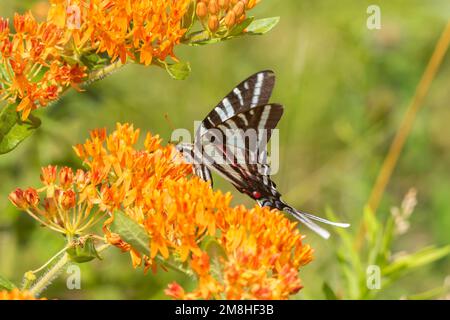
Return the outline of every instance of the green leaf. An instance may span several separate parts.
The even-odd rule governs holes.
[[[82,55],[80,58],[81,62],[90,70],[96,70],[100,69],[111,63],[110,62],[108,58],[107,60],[107,57],[103,57],[100,53],[87,53],[89,54]]]
[[[368,251],[368,259],[367,264],[371,265],[376,263],[378,259],[382,245],[383,238],[381,225],[380,224],[372,210],[367,206],[364,211],[363,217],[363,221],[365,228],[365,234],[367,241],[366,247]]]
[[[262,35],[272,30],[278,23],[280,19],[279,17],[275,17],[262,19],[254,20],[254,17],[251,17],[244,20],[244,21],[237,25],[227,33],[226,29],[219,32],[216,32],[216,36],[212,38],[210,33],[204,30],[200,31],[193,32],[185,36],[184,42],[190,45],[195,46],[201,45],[212,44],[232,39],[236,37],[248,35]]]
[[[150,238],[146,231],[142,226],[120,211],[114,211],[114,221],[112,225],[112,230],[120,235],[121,239],[130,244],[134,248],[145,255],[150,256],[150,250],[149,248]]]
[[[20,120],[18,113],[16,111],[16,104],[10,104],[5,106],[0,112],[0,154],[4,154],[9,152],[16,148],[20,143],[33,134],[36,129],[40,126],[41,122],[37,117],[30,115],[28,120],[24,122]]]
[[[6,279],[0,275],[0,289],[5,289],[9,291],[17,287],[10,281]]]
[[[101,260],[102,259],[99,255],[95,247],[94,242],[92,238],[88,238],[87,240],[82,243],[77,243],[73,246],[69,248],[66,250],[72,260],[78,263],[82,263],[90,261],[96,258],[100,259]]]
[[[186,79],[189,75],[191,71],[190,63],[186,62],[181,62],[173,64],[169,64],[165,62],[164,61],[165,67],[167,71],[171,77],[177,80],[182,80]]]
[[[250,17],[248,18],[247,18],[243,21],[237,25],[236,25],[230,30],[229,35],[230,36],[236,36],[241,35],[248,26],[254,21],[254,17]]]
[[[247,28],[247,34],[256,35],[261,35],[266,33],[270,31],[277,25],[280,20],[280,17],[273,17],[269,18],[259,19],[252,22]]]
[[[377,220],[375,215],[372,210],[368,207],[366,207],[364,211],[363,218],[364,223],[366,230],[366,238],[367,236],[369,242],[368,246],[372,246],[376,240],[376,236],[378,235],[378,231],[380,227],[379,223]]]
[[[338,298],[334,291],[333,290],[329,285],[327,282],[324,282],[322,289],[327,300],[338,300]]]
[[[391,248],[392,242],[394,238],[395,228],[395,222],[393,217],[391,214],[385,224],[383,232],[383,236],[380,250],[377,262],[376,264],[383,265],[384,265],[389,261],[391,254]]]
[[[186,35],[186,43],[193,46],[198,45],[203,45],[211,43],[216,43],[222,41],[220,40],[222,39],[218,38],[211,39],[210,35],[211,34],[207,31],[201,30],[203,31],[196,31]]]

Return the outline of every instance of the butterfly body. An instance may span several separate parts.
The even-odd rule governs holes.
[[[270,178],[271,169],[267,161],[267,144],[283,113],[283,106],[268,102],[275,83],[275,76],[272,71],[266,70],[252,75],[237,86],[210,112],[197,129],[194,144],[188,143],[179,143],[176,148],[182,153],[187,161],[193,163],[194,173],[202,179],[213,184],[211,170],[213,170],[230,182],[239,191],[257,201],[260,206],[274,208],[288,213],[324,238],[329,238],[329,233],[311,220],[314,220],[340,227],[348,227],[348,224],[332,222],[324,219],[295,209],[282,200],[274,182]]]

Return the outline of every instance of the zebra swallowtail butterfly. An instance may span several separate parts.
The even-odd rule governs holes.
[[[333,222],[295,209],[284,202],[281,198],[281,194],[277,191],[275,183],[270,179],[270,167],[267,163],[267,144],[283,113],[283,105],[268,103],[275,83],[275,74],[268,70],[256,73],[236,86],[206,117],[197,130],[194,143],[178,143],[177,148],[184,156],[187,161],[193,163],[194,173],[204,180],[212,183],[211,168],[231,183],[241,192],[246,194],[258,202],[260,206],[266,206],[287,212],[309,228],[325,238],[329,238],[329,232],[316,224],[313,220],[339,227],[348,227],[350,224]],[[246,134],[252,131],[257,138],[255,143],[251,144]],[[233,140],[231,144],[227,130],[233,130]]]

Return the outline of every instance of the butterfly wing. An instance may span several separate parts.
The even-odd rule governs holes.
[[[205,154],[211,155],[211,151],[220,158],[208,159],[208,165],[233,184],[239,191],[247,194],[256,200],[262,206],[266,206],[287,212],[322,237],[327,239],[330,235],[328,231],[316,224],[313,220],[340,227],[348,227],[348,224],[333,222],[295,209],[281,200],[281,194],[277,191],[275,183],[270,178],[270,167],[267,161],[267,144],[270,138],[272,130],[276,127],[283,113],[283,106],[276,104],[268,104],[255,107],[240,113],[219,124],[214,130],[210,130],[205,134],[207,138],[210,134],[216,138],[216,143],[206,144]],[[246,134],[250,129],[254,131],[258,137],[257,150],[246,143]],[[239,133],[231,134],[233,138],[231,142],[229,130],[234,130]],[[225,142],[218,140],[218,134],[226,138]],[[243,156],[236,153],[243,152]]]
[[[180,143],[176,145],[176,149],[182,154],[186,162],[191,163],[193,167],[194,174],[201,178],[202,180],[211,182],[210,183],[213,187],[213,181],[212,177],[211,172],[206,166],[202,164],[201,159],[201,155],[197,152],[199,151],[194,148],[194,144],[190,143]]]
[[[246,111],[257,106],[267,104],[272,93],[275,82],[275,74],[269,70],[265,70],[254,74],[239,84],[229,93],[221,101],[206,117],[197,131],[196,136],[200,136],[208,129],[215,128],[215,127],[238,114]]]
[[[259,185],[261,180],[268,185],[267,192],[272,192],[271,188],[276,186],[269,178],[270,172],[270,167],[267,163],[267,146],[273,130],[277,125],[283,113],[283,109],[282,105],[276,104],[268,104],[259,106],[238,114],[221,123],[215,128],[209,129],[202,137],[203,163],[208,167],[212,168],[229,181],[240,191],[252,190],[251,184]]]

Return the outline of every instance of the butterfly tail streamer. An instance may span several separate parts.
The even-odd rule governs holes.
[[[335,226],[345,228],[351,226],[346,223],[339,223],[330,221],[310,214],[299,211],[293,208],[288,205],[282,209],[293,216],[303,224],[316,233],[325,239],[327,239],[330,237],[330,233],[326,230],[318,225],[311,220],[316,220],[316,221]]]
[[[302,214],[310,219],[326,224],[342,228],[347,228],[351,225],[348,223],[343,223],[330,221],[326,219],[319,217],[316,216],[308,213],[302,212]]]

